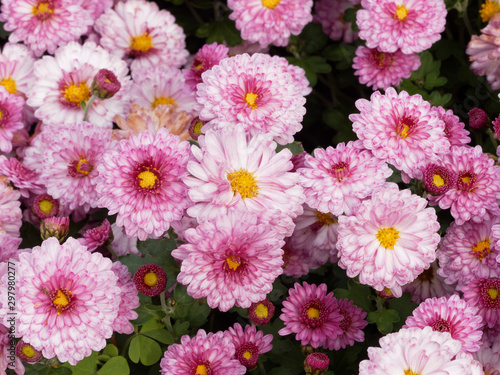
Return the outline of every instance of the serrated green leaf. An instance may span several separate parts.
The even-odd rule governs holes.
[[[106,345],[106,346],[103,350],[102,354],[107,355],[110,357],[114,357],[118,355],[119,354],[118,349],[115,345],[110,343],[111,344]]]
[[[157,330],[153,330],[145,332],[140,332],[144,335],[154,339],[164,344],[170,345],[174,343],[174,339],[172,335],[165,329],[155,329]]]
[[[352,279],[348,279],[348,290],[342,289],[335,289],[334,294],[337,299],[346,298],[350,300],[364,311],[367,312],[374,310],[374,306],[370,299],[372,292],[371,288],[365,285],[360,284],[356,282]]]
[[[411,293],[405,292],[401,297],[397,298],[393,298],[389,300],[389,308],[394,310],[398,313],[400,320],[394,324],[394,330],[396,331],[402,328],[405,323],[408,316],[412,315],[413,310],[419,305],[411,301]]]
[[[174,323],[173,327],[175,335],[175,336],[180,337],[184,335],[189,333],[188,330],[189,326],[189,322],[187,321],[182,322],[178,320]]]
[[[390,333],[394,331],[394,323],[400,321],[400,319],[397,311],[392,309],[388,309],[384,310],[374,311],[368,313],[366,318],[369,323],[374,323],[377,325],[377,329],[384,335]]]
[[[127,361],[124,357],[120,356],[115,356],[106,362],[102,367],[97,373],[99,375],[130,375],[130,369],[128,365]]]
[[[302,153],[303,151],[304,153],[304,149],[301,142],[295,141],[294,142],[284,145],[277,144],[276,153],[277,153],[286,148],[290,150],[294,156]]]

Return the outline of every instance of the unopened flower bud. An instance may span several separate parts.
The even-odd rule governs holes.
[[[320,375],[324,374],[327,370],[329,366],[329,359],[327,355],[323,353],[317,352],[309,354],[304,362],[304,368],[307,375]]]
[[[111,71],[107,69],[100,69],[94,78],[91,87],[91,94],[102,100],[107,99],[113,97],[121,88],[121,84],[118,80],[115,74]]]
[[[70,222],[69,217],[53,217],[49,218],[43,220],[40,227],[41,237],[44,241],[45,240],[51,237],[54,237],[58,239],[61,244],[68,234],[69,230],[69,224]]]
[[[486,127],[489,122],[488,116],[487,116],[486,112],[481,109],[476,107],[469,111],[469,124],[470,128],[475,130],[478,131],[482,131]]]

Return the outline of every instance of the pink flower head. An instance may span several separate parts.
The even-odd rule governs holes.
[[[363,46],[358,46],[353,62],[354,75],[359,76],[359,82],[370,87],[374,90],[381,89],[386,89],[389,87],[399,85],[404,78],[409,78],[413,71],[417,70],[421,64],[419,55],[415,54],[405,54],[398,50],[391,52],[382,52],[377,48],[370,49]]]
[[[12,32],[9,37],[10,42],[15,43],[20,41],[25,43],[39,57],[47,50],[52,55],[58,47],[66,44],[71,41],[75,41],[86,32],[89,26],[91,26],[93,21],[89,12],[84,9],[80,1],[74,0],[7,0],[2,2],[0,20],[5,22],[4,26],[5,30]]]
[[[242,211],[233,211],[209,221],[202,222],[198,227],[186,230],[184,236],[187,243],[172,251],[172,256],[182,262],[181,271],[177,278],[178,282],[188,286],[188,294],[197,299],[207,297],[207,303],[212,308],[218,308],[222,311],[226,311],[235,305],[244,308],[250,307],[251,302],[261,302],[272,289],[273,282],[282,272],[283,258],[282,260],[284,242],[281,235],[266,221],[251,213]]]
[[[328,338],[324,348],[332,350],[339,350],[355,344],[355,342],[363,342],[365,338],[363,330],[369,323],[365,320],[367,314],[359,307],[353,304],[353,302],[347,299],[342,299],[336,301],[340,313],[343,317],[339,324],[340,328],[342,331],[337,337]]]
[[[44,193],[36,196],[33,202],[32,209],[33,212],[38,219],[42,220],[53,217],[57,216],[59,212],[60,206],[58,201],[48,194]]]
[[[427,164],[438,160],[440,156],[449,152],[450,144],[444,133],[444,122],[438,118],[436,112],[431,109],[431,105],[418,94],[410,96],[405,90],[398,94],[394,88],[390,87],[382,94],[377,91],[372,94],[370,100],[360,99],[356,101],[356,107],[360,110],[360,114],[352,114],[348,117],[353,123],[353,129],[365,148],[372,151],[375,156],[391,164],[412,178],[422,179],[422,170]]]
[[[8,234],[0,233],[0,250],[1,248],[0,257],[0,263],[7,262],[11,259],[18,259],[18,250],[20,243],[21,245],[22,240],[21,238],[12,236]]]
[[[293,81],[292,85],[294,85],[300,88],[301,95],[305,96],[309,95],[312,91],[312,87],[309,86],[309,81],[306,76],[304,69],[296,65],[290,63],[283,57],[277,55],[273,55],[271,60],[280,66],[281,70],[288,73],[292,76]]]
[[[31,345],[25,342],[22,339],[17,343],[16,348],[16,356],[20,358],[22,360],[29,363],[34,363],[38,361],[42,358],[42,352],[33,348]]]
[[[25,96],[28,90],[28,86],[33,82],[33,65],[35,61],[33,53],[26,45],[22,44],[6,43],[0,55],[0,84],[11,94],[18,96]]]
[[[167,281],[167,277],[165,271],[159,266],[155,264],[147,264],[138,268],[133,277],[133,281],[138,291],[143,294],[151,297],[159,295],[160,293],[164,291]]]
[[[255,325],[260,326],[268,324],[274,315],[275,310],[275,306],[267,298],[263,300],[258,302],[253,302],[248,309],[249,320]]]
[[[295,241],[292,233],[292,237],[285,238],[285,244],[283,248],[284,253],[283,256],[283,272],[285,275],[297,278],[308,274],[309,270],[316,268],[327,261],[324,251],[319,254],[316,251],[315,258],[309,257],[308,249],[304,247],[302,241]],[[317,255],[320,255],[319,260]]]
[[[309,354],[306,358],[304,362],[304,368],[306,372],[306,375],[314,374],[317,375],[321,375],[325,373],[328,369],[330,361],[328,356],[324,353],[318,352],[314,352]]]
[[[450,169],[446,168],[446,167],[431,163],[425,167],[423,175],[423,183],[425,188],[430,194],[435,195],[441,195],[447,192],[452,187],[456,186],[457,180],[457,175]]]
[[[470,110],[468,114],[469,120],[469,127],[474,130],[479,131],[480,131],[484,130],[487,125],[489,124],[489,120],[488,116],[484,110],[480,108],[476,107],[475,107]]]
[[[113,331],[124,334],[131,334],[134,330],[134,326],[130,321],[137,319],[138,315],[134,310],[140,305],[137,288],[131,278],[131,275],[127,267],[118,261],[112,263],[112,270],[118,278],[117,285],[120,289],[121,302],[118,309],[118,314],[113,324]]]
[[[3,175],[18,189],[24,198],[28,198],[31,194],[29,193],[38,194],[44,193],[45,189],[39,182],[39,174],[23,165],[17,158],[12,158],[8,159],[4,156],[0,154],[0,176]]]
[[[497,138],[500,139],[500,116],[499,116],[492,122],[493,128],[493,130]]]
[[[164,128],[160,128],[156,134],[149,130],[141,132],[138,136],[132,134],[129,139],[120,141],[118,150],[110,150],[104,155],[102,163],[97,167],[99,175],[99,181],[96,188],[100,196],[98,202],[99,207],[106,207],[111,215],[118,213],[116,223],[120,226],[124,226],[128,236],[137,237],[141,240],[145,240],[149,236],[159,237],[170,228],[170,222],[181,218],[184,211],[188,205],[187,187],[181,180],[188,175],[186,167],[189,157],[189,143],[185,141],[180,142],[179,137],[171,134]]]
[[[132,71],[141,68],[147,68],[162,65],[170,67],[179,67],[185,63],[188,52],[185,47],[185,36],[182,28],[176,24],[174,16],[166,10],[160,10],[156,3],[143,0],[131,0],[124,2],[118,2],[113,9],[107,9],[95,22],[94,28],[101,36],[100,41],[101,45],[118,58],[124,58],[129,62]]]
[[[229,49],[224,45],[220,45],[215,42],[211,44],[206,44],[195,54],[193,62],[190,68],[183,71],[185,78],[187,87],[192,91],[196,91],[197,84],[202,82],[201,75],[225,58],[229,57]]]
[[[40,227],[40,231],[41,237],[44,240],[54,237],[61,243],[65,240],[69,232],[69,226],[70,222],[69,217],[50,217],[42,220]]]
[[[484,374],[493,375],[500,375],[500,355],[499,351],[494,349],[487,344],[483,344],[479,350],[476,354],[477,359],[481,365],[481,368],[484,372]]]
[[[394,52],[399,49],[405,54],[418,53],[430,48],[432,44],[439,40],[445,28],[447,11],[443,0],[361,0],[362,9],[357,12],[357,24],[360,30],[359,37],[365,41],[368,48],[378,48],[384,52]]]
[[[344,14],[346,10],[353,7],[349,0],[343,0],[339,1],[331,0],[320,0],[315,2],[314,9],[315,13],[313,17],[314,22],[321,24],[323,32],[329,36],[331,40],[338,41],[342,40],[346,43],[352,43],[357,37],[357,32],[354,32],[349,22],[344,21]]]
[[[5,374],[7,374],[7,369],[13,370],[18,375],[25,375],[25,368],[20,355],[12,351],[11,343],[12,337],[11,339],[12,334],[9,328],[0,323],[0,371]],[[7,264],[5,262],[5,268],[7,268]]]
[[[246,367],[240,364],[238,360],[234,358],[235,350],[234,345],[229,338],[225,336],[223,332],[211,333],[207,333],[201,328],[193,338],[186,335],[182,336],[180,344],[173,344],[169,346],[160,364],[162,366],[160,371],[162,375],[199,374],[221,374],[242,375],[246,373]]]
[[[294,288],[289,288],[289,295],[283,303],[283,308],[280,318],[284,323],[285,327],[278,331],[279,335],[284,336],[292,333],[296,334],[295,339],[300,341],[302,346],[310,345],[314,348],[326,345],[330,339],[334,339],[338,335],[342,334],[342,330],[339,325],[344,316],[340,314],[333,292],[327,293],[327,289],[326,284],[316,285],[303,282],[303,284],[295,283]]]
[[[108,99],[114,96],[121,88],[121,83],[113,72],[107,69],[102,68],[98,71],[93,80],[91,86],[91,94],[96,95],[100,100]]]
[[[119,226],[115,222],[111,226],[113,234],[113,240],[111,244],[111,247],[118,256],[124,256],[122,255],[132,254],[142,256],[137,247],[137,243],[138,239],[135,237],[130,237],[126,235],[124,228]]]
[[[492,328],[500,322],[500,278],[496,277],[491,277],[489,278],[476,278],[462,288],[465,301],[471,306],[475,306],[479,309],[479,313],[488,327]]]
[[[15,237],[19,237],[22,223],[22,215],[20,197],[19,191],[14,190],[9,186],[1,182],[0,183],[0,234],[8,234]]]
[[[9,94],[9,92],[0,84],[0,152],[9,153],[13,150],[13,144],[12,144],[15,132],[24,128],[24,125],[22,121],[22,115],[23,107],[25,102],[23,98],[19,96]]]
[[[290,35],[299,35],[305,25],[312,21],[312,17],[311,13],[313,4],[313,0],[228,0],[228,7],[233,11],[228,17],[236,22],[236,28],[241,31],[241,35],[243,39],[251,42],[259,42],[262,48],[270,44],[278,46],[287,46]]]
[[[449,141],[451,146],[459,146],[468,144],[472,140],[469,136],[469,131],[465,129],[465,124],[455,115],[451,109],[447,110],[440,106],[436,107],[431,107],[431,109],[437,112],[438,118],[442,120],[445,124],[444,132]]]
[[[359,281],[363,284],[369,285],[380,292],[385,288],[399,288],[412,281],[435,260],[436,256],[435,252],[440,239],[438,232],[439,226],[434,208],[426,208],[427,200],[413,194],[407,189],[400,191],[396,184],[387,184],[387,186],[376,190],[369,199],[364,201],[353,216],[339,216],[338,236],[339,266],[346,270],[349,277],[359,276]],[[401,292],[396,289],[393,293],[399,298]]]
[[[302,94],[303,86],[295,84],[295,80],[289,72],[284,69],[283,62],[268,55],[258,53],[251,56],[247,54],[239,55],[224,60],[202,75],[203,82],[197,86],[197,100],[199,104],[199,115],[202,120],[210,121],[202,128],[204,132],[212,128],[218,129],[238,127],[242,127],[250,135],[261,133],[270,133],[279,144],[286,144],[293,141],[293,135],[302,128],[301,122],[306,111],[304,107],[305,99]]]
[[[233,327],[229,327],[227,331],[224,332],[225,337],[229,338],[235,346],[235,358],[250,371],[256,368],[259,355],[268,352],[272,349],[272,345],[273,335],[271,334],[264,335],[262,331],[257,331],[256,326],[246,325],[244,329],[242,327],[239,323],[235,323]]]
[[[99,249],[107,243],[110,243],[112,239],[112,233],[111,226],[108,220],[106,218],[101,224],[85,231],[82,238],[79,238],[78,241],[83,245],[87,247],[88,251],[93,251]]]

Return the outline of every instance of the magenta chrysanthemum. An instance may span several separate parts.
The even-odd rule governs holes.
[[[448,168],[435,164],[431,163],[425,167],[423,174],[423,184],[425,188],[430,194],[435,195],[441,195],[447,192],[452,187],[456,186],[458,176],[454,172]]]
[[[88,251],[93,251],[98,250],[107,243],[112,241],[108,241],[112,235],[111,226],[107,218],[101,224],[95,227],[86,230],[82,238],[77,239],[82,245],[87,247]]]
[[[435,252],[440,239],[438,232],[439,226],[434,208],[426,208],[427,200],[413,194],[408,189],[399,191],[397,185],[391,184],[375,191],[370,199],[363,201],[356,213],[352,216],[339,216],[337,248],[339,252],[339,266],[347,270],[347,275],[352,278],[358,275],[361,283],[369,285],[379,291],[389,287],[396,296],[400,296],[400,287],[412,281],[435,260],[436,256]],[[399,288],[396,292],[393,288]]]
[[[36,196],[33,201],[32,210],[33,213],[38,219],[42,220],[53,217],[57,216],[61,207],[58,201],[48,194],[44,193]]]
[[[500,322],[500,278],[496,277],[492,277],[490,278],[478,278],[465,285],[462,289],[465,301],[472,306],[477,306],[485,324],[490,328],[492,328]]]
[[[230,127],[242,127],[251,135],[258,133],[270,133],[279,144],[286,144],[292,142],[294,134],[302,129],[301,121],[306,111],[304,107],[305,99],[302,94],[303,86],[294,84],[296,80],[287,70],[283,69],[283,62],[268,55],[260,54],[249,55],[243,54],[222,60],[219,64],[203,74],[203,83],[198,85],[197,98],[199,105],[199,117],[209,122],[202,127],[204,132],[212,128],[219,129]]]
[[[275,307],[272,302],[270,302],[267,298],[261,301],[252,303],[248,309],[248,316],[250,321],[255,325],[267,325],[270,321],[274,315],[275,311]]]
[[[445,28],[447,11],[444,0],[361,0],[362,9],[357,12],[357,24],[360,30],[359,37],[365,41],[368,48],[378,48],[384,52],[394,52],[399,49],[405,54],[418,53],[430,48],[432,44],[439,40]]]
[[[196,335],[192,338],[187,335],[182,336],[180,344],[174,344],[169,346],[161,362],[161,375],[168,375],[215,374],[242,375],[246,373],[246,368],[240,364],[238,360],[234,358],[235,350],[234,346],[230,339],[224,336],[223,332],[211,333],[207,333],[203,330],[199,330]]]
[[[228,0],[227,6],[233,11],[228,17],[236,22],[236,28],[241,31],[242,38],[247,41],[260,43],[261,47],[265,47],[270,44],[278,46],[287,46],[290,35],[299,35],[305,25],[312,21],[312,17],[311,13],[313,4],[313,0]]]
[[[147,264],[138,268],[133,277],[133,281],[138,291],[143,294],[151,297],[156,296],[163,292],[166,286],[167,280],[167,276],[164,270],[159,266],[155,264]]]
[[[18,268],[19,277],[17,282],[19,285],[16,306],[19,312],[17,324],[17,333],[37,350],[41,350],[45,358],[57,357],[61,362],[68,362],[74,365],[94,350],[98,351],[105,347],[107,338],[111,337],[113,331],[112,326],[116,318],[120,304],[120,289],[117,285],[117,277],[112,270],[112,262],[98,253],[90,253],[74,239],[70,238],[61,246],[55,237],[42,242],[41,247],[34,247],[32,253],[21,253]]]
[[[347,299],[336,300],[336,302],[339,312],[343,317],[339,324],[340,328],[343,331],[337,336],[332,338],[328,338],[324,348],[331,350],[338,350],[354,345],[355,342],[363,342],[365,338],[363,330],[367,325],[368,323],[365,319],[367,314],[359,307],[353,304],[353,302]]]
[[[117,285],[120,289],[121,302],[118,309],[118,314],[112,326],[113,331],[124,334],[131,334],[134,330],[134,326],[130,321],[137,319],[138,315],[134,310],[140,305],[137,288],[131,278],[131,275],[127,267],[118,261],[112,263],[112,270],[118,278]]]
[[[131,134],[129,139],[120,141],[118,150],[110,150],[103,156],[103,161],[97,168],[100,175],[97,190],[100,195],[98,203],[99,207],[106,207],[111,215],[118,213],[116,224],[125,227],[127,235],[144,240],[150,236],[159,237],[170,228],[170,221],[181,219],[184,211],[188,207],[187,187],[181,180],[188,175],[186,167],[189,157],[189,143],[185,141],[180,142],[179,137],[171,134],[164,128],[160,128],[156,134],[148,130],[142,132],[137,136]]]
[[[9,186],[1,182],[0,183],[0,234],[8,234],[15,237],[19,237],[22,223],[22,212],[20,206],[21,204],[19,191],[15,191]]]
[[[431,109],[437,112],[438,118],[442,120],[445,124],[444,132],[449,141],[451,146],[459,146],[468,144],[472,140],[469,136],[469,131],[465,129],[465,124],[460,121],[459,117],[455,115],[451,109],[447,110],[440,106],[436,107],[432,107]]]
[[[194,92],[196,89],[197,84],[202,82],[201,75],[225,58],[229,57],[228,53],[229,51],[227,46],[215,42],[211,44],[206,44],[195,54],[194,59],[190,68],[183,71],[188,88]]]
[[[405,78],[409,78],[414,70],[417,70],[420,66],[420,56],[416,54],[405,54],[398,50],[392,53],[382,52],[377,48],[370,49],[363,46],[358,46],[353,62],[354,75],[359,76],[359,82],[370,87],[374,90],[381,89],[386,89],[392,86],[396,86]]]
[[[423,328],[427,326],[431,327],[433,331],[444,332],[449,332],[452,338],[459,341],[462,345],[462,351],[473,352],[478,351],[481,344],[482,330],[484,324],[482,318],[478,314],[478,309],[469,305],[456,294],[450,297],[446,296],[439,298],[432,298],[428,299],[419,305],[407,319],[404,328],[415,327]]]
[[[316,285],[303,282],[302,285],[295,283],[294,288],[289,288],[289,295],[283,303],[283,307],[280,319],[285,323],[285,328],[280,329],[278,333],[283,336],[294,333],[296,334],[295,338],[303,345],[311,345],[314,349],[323,346],[330,340],[341,334],[342,330],[339,325],[344,316],[340,314],[333,292],[327,293],[327,289],[326,284]]]
[[[4,87],[0,85],[0,151],[6,153],[12,152],[13,147],[12,143],[15,132],[24,128],[24,125],[22,121],[22,115],[23,107],[25,102],[23,98],[19,96],[9,94],[9,93]]]
[[[233,327],[229,327],[227,331],[224,332],[225,337],[229,338],[235,347],[235,358],[250,371],[256,367],[259,355],[268,352],[272,349],[272,345],[273,335],[271,334],[264,335],[262,331],[257,331],[256,326],[246,325],[244,329],[242,327],[239,323],[235,323]]]
[[[321,24],[323,32],[329,36],[333,40],[337,41],[342,40],[346,43],[352,43],[357,37],[357,33],[352,30],[351,24],[343,19],[345,10],[353,7],[349,0],[320,0],[315,2],[313,20],[318,23]]]
[[[254,302],[262,301],[272,289],[272,283],[283,271],[281,267],[283,263],[282,255],[284,242],[281,235],[266,221],[261,220],[255,215],[247,212],[239,211],[220,216],[211,221],[205,221],[195,228],[186,230],[184,234],[187,243],[172,251],[172,256],[182,261],[181,271],[176,279],[181,283],[188,286],[187,291],[194,298],[200,298],[207,297],[207,303],[212,308],[218,308],[222,311],[226,311],[235,305],[240,307],[247,308]]]

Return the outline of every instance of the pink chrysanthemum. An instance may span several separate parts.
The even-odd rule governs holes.
[[[304,370],[306,371],[306,375],[311,374],[324,374],[328,369],[330,362],[329,357],[325,353],[317,352],[312,353],[308,354],[304,362]]]
[[[61,246],[56,238],[50,238],[42,243],[41,247],[34,247],[32,253],[21,253],[18,265],[18,292],[16,306],[18,310],[17,333],[37,350],[41,350],[45,358],[57,357],[61,362],[68,362],[73,365],[90,354],[94,350],[98,351],[105,347],[107,338],[111,337],[113,330],[112,326],[117,316],[121,300],[120,289],[117,285],[118,278],[112,270],[112,262],[98,253],[90,253],[74,239],[70,238]]]
[[[285,148],[276,154],[276,144],[270,135],[258,134],[248,140],[242,128],[231,131],[210,131],[203,137],[198,138],[200,147],[192,146],[193,160],[188,163],[189,176],[183,180],[190,187],[189,196],[195,204],[187,209],[188,215],[203,221],[231,211],[249,211],[271,218],[271,223],[287,235],[291,235],[294,225],[292,220],[302,213],[303,193],[302,188],[298,183],[298,174],[289,172],[292,168],[291,152]]]
[[[342,330],[339,325],[343,317],[339,311],[336,298],[333,296],[333,292],[327,293],[327,288],[326,284],[316,285],[303,282],[303,284],[295,283],[294,288],[289,288],[289,295],[283,303],[283,308],[280,318],[284,323],[285,327],[278,331],[279,335],[283,336],[294,333],[296,334],[295,339],[301,342],[301,346],[310,345],[314,348],[324,346],[327,342],[342,334]]]
[[[445,124],[444,132],[449,141],[451,146],[459,146],[468,144],[472,140],[469,136],[469,131],[465,129],[465,124],[460,121],[459,117],[455,115],[451,109],[447,110],[440,106],[436,107],[432,107],[431,109],[437,112],[438,118],[442,120]]]
[[[91,96],[91,83],[100,69],[105,68],[113,72],[121,83],[121,90],[111,98],[104,100],[94,99],[88,113],[88,122],[99,126],[111,128],[113,117],[117,115],[124,115],[128,100],[128,92],[131,83],[126,63],[118,58],[109,54],[106,50],[92,42],[88,42],[83,45],[73,42],[56,50],[55,56],[45,56],[34,64],[34,73],[35,79],[29,90],[27,103],[36,109],[35,114],[38,118],[46,123],[65,124],[83,120],[84,112],[80,106],[81,101],[88,102]]]
[[[314,150],[314,157],[306,154],[305,167],[298,170],[300,177],[299,183],[303,186],[307,204],[323,213],[329,213],[338,216],[342,214],[351,215],[360,205],[362,200],[369,196],[373,190],[383,185],[388,177],[392,174],[392,171],[384,161],[373,156],[371,152],[359,147],[361,142],[339,143],[336,148],[330,146],[325,149],[318,148]]]
[[[33,194],[40,194],[44,193],[45,189],[39,182],[39,174],[23,165],[17,158],[12,158],[8,159],[4,156],[0,154],[0,176],[3,175],[18,189],[23,197],[28,198],[31,192]]]
[[[312,21],[312,17],[311,13],[313,4],[313,0],[228,0],[228,7],[233,11],[228,17],[236,22],[236,28],[241,31],[241,35],[243,39],[251,42],[258,42],[263,47],[272,44],[279,46],[286,46],[291,35],[299,35],[305,25]]]
[[[169,346],[160,364],[162,366],[160,371],[162,375],[175,375],[212,374],[242,375],[246,373],[246,368],[240,364],[238,360],[234,358],[235,350],[234,346],[230,339],[224,336],[224,333],[220,331],[216,333],[207,333],[202,329],[197,332],[196,336],[192,338],[187,335],[182,336],[180,344],[174,344]]]
[[[8,328],[2,324],[0,324],[0,370],[3,374],[7,374],[7,369],[13,370],[18,375],[25,375],[25,368],[21,359],[18,355],[12,355],[15,353],[11,353],[11,336],[12,334]]]
[[[428,197],[430,204],[437,205],[442,209],[446,209],[450,208],[451,214],[455,219],[456,223],[460,225],[467,221],[481,222],[490,218],[490,213],[499,214],[497,199],[500,191],[500,166],[495,165],[495,161],[482,151],[481,146],[472,147],[464,146],[453,146],[450,153],[446,154],[442,158],[441,164],[450,169],[458,176],[457,184],[442,195]]]
[[[107,243],[112,241],[108,241],[112,235],[111,225],[106,218],[101,224],[85,231],[82,238],[77,239],[82,245],[87,247],[88,251],[92,251],[97,250]]]
[[[271,334],[264,335],[262,331],[257,331],[256,326],[246,325],[244,329],[242,327],[239,323],[235,323],[233,327],[229,327],[228,330],[224,332],[225,337],[229,338],[235,347],[235,358],[250,371],[256,367],[259,355],[268,352],[272,349],[272,345],[273,335]]]
[[[320,266],[318,259],[314,259],[309,258],[307,249],[300,243],[296,243],[292,237],[287,237],[285,240],[285,244],[283,248],[284,253],[283,256],[283,273],[288,276],[298,278],[304,275],[307,275],[310,269],[316,268]],[[324,254],[321,254],[321,260],[326,258]]]
[[[132,254],[142,256],[137,247],[137,243],[138,239],[135,237],[130,237],[126,235],[124,228],[119,226],[114,222],[111,226],[113,234],[113,242],[111,243],[111,247],[118,256],[124,256],[122,255]]]
[[[252,324],[259,326],[267,325],[270,321],[274,315],[275,311],[275,307],[272,302],[270,302],[267,298],[258,302],[252,303],[248,309],[248,317]]]
[[[459,341],[462,345],[462,351],[473,352],[478,351],[481,344],[482,330],[484,324],[483,319],[479,316],[477,307],[470,306],[456,294],[450,297],[446,296],[439,298],[432,298],[428,299],[419,305],[407,319],[404,328],[415,327],[423,328],[427,326],[431,327],[434,331],[443,332],[449,332],[452,338]]]
[[[184,64],[189,53],[185,47],[185,36],[182,28],[176,24],[174,16],[166,10],[160,10],[156,3],[142,0],[130,0],[117,3],[113,9],[107,9],[95,23],[95,30],[101,35],[100,44],[118,58],[125,58],[130,64],[132,71],[139,68],[147,68],[162,65],[170,67],[179,67]]]
[[[205,44],[195,55],[192,63],[190,69],[186,69],[183,71],[185,78],[187,87],[194,92],[196,89],[197,84],[202,82],[201,75],[225,58],[229,57],[229,49],[224,45],[220,45],[215,42],[211,44]]]
[[[130,321],[137,319],[138,315],[134,310],[140,305],[138,294],[138,292],[132,279],[127,267],[118,261],[112,263],[112,270],[118,278],[117,285],[120,289],[121,302],[118,309],[118,314],[112,325],[113,331],[124,334],[131,334],[134,330],[134,326]]]
[[[84,9],[80,1],[74,0],[3,0],[1,9],[0,20],[5,22],[4,27],[6,31],[12,31],[9,37],[10,42],[15,43],[20,41],[25,43],[37,56],[41,56],[46,50],[52,55],[58,47],[66,44],[71,41],[75,41],[88,30],[93,21],[89,12]]]
[[[22,97],[14,95],[10,95],[8,91],[4,87],[0,85],[0,151],[6,153],[10,153],[14,147],[12,143],[15,132],[24,128],[24,125],[22,121],[22,112],[25,101]]]
[[[312,87],[309,86],[310,83],[305,74],[305,70],[297,65],[291,64],[283,57],[275,55],[270,59],[279,65],[282,71],[288,73],[292,76],[293,81],[292,85],[296,86],[300,88],[301,95],[305,96],[309,95],[312,91]]]
[[[355,342],[363,342],[365,337],[363,330],[366,327],[368,323],[365,319],[367,314],[359,307],[353,304],[353,302],[347,299],[342,299],[336,301],[340,313],[343,317],[339,324],[342,333],[334,338],[328,338],[324,348],[331,350],[338,350],[354,345]]]
[[[303,86],[295,84],[295,80],[292,75],[283,69],[282,61],[263,54],[255,54],[251,56],[242,54],[224,60],[202,75],[203,82],[197,86],[197,99],[199,103],[199,115],[202,120],[208,121],[203,128],[204,133],[211,128],[220,129],[231,127],[242,127],[251,135],[258,133],[270,133],[278,143],[283,144],[292,143],[294,134],[302,129],[301,122],[305,113],[305,99],[302,94]]]
[[[440,228],[434,208],[425,208],[427,204],[426,200],[412,193],[407,189],[399,191],[397,185],[388,183],[386,187],[376,190],[370,199],[363,201],[356,213],[352,216],[339,216],[337,248],[339,252],[339,266],[347,270],[347,274],[350,278],[359,275],[359,282],[369,285],[379,291],[389,287],[398,298],[400,290],[394,290],[412,281],[435,260],[436,256],[435,252],[441,237],[436,233]]]
[[[93,21],[97,20],[104,11],[113,7],[115,1],[111,0],[87,0],[82,3],[82,7],[89,12],[91,16]]]
[[[9,259],[18,259],[18,250],[20,243],[21,245],[22,240],[21,238],[12,236],[8,234],[0,233],[0,263],[9,261]]]
[[[182,261],[181,270],[177,278],[178,282],[188,286],[187,291],[195,299],[207,297],[207,303],[212,308],[218,308],[222,311],[226,311],[235,305],[240,307],[247,308],[254,302],[262,301],[272,289],[273,282],[282,272],[283,258],[282,260],[284,242],[281,235],[266,221],[261,220],[258,216],[247,212],[238,211],[217,217],[211,221],[205,221],[195,228],[186,230],[184,234],[187,243],[172,251],[172,256]]]
[[[21,205],[20,198],[20,192],[13,189],[0,181],[0,234],[8,234],[19,238],[22,221],[22,212],[20,206]]]
[[[431,110],[431,105],[418,94],[410,96],[405,90],[398,94],[394,88],[390,87],[382,94],[378,91],[371,95],[370,100],[360,99],[356,101],[356,107],[360,110],[360,114],[352,114],[348,117],[353,123],[353,130],[362,141],[365,148],[372,151],[375,156],[391,164],[412,178],[422,179],[422,170],[428,163],[437,161],[440,156],[449,152],[450,144],[444,133],[444,122],[439,119],[435,111]]]
[[[500,322],[500,278],[496,277],[492,277],[490,278],[478,278],[473,280],[462,288],[464,294],[464,298],[467,303],[472,306],[477,306],[485,324],[490,328],[492,328]]]
[[[148,236],[159,237],[170,228],[170,222],[181,218],[184,211],[188,207],[187,186],[181,181],[188,173],[186,167],[189,157],[189,143],[185,141],[180,142],[179,137],[171,134],[164,128],[160,128],[156,134],[148,130],[142,132],[137,136],[132,134],[129,139],[120,141],[118,150],[110,150],[104,155],[102,163],[96,168],[99,174],[97,190],[100,196],[98,203],[99,207],[106,207],[111,215],[118,213],[116,223],[120,226],[124,226],[128,236],[137,237],[141,240],[146,240]]]
[[[418,53],[430,48],[432,44],[439,40],[445,28],[447,11],[444,0],[361,0],[362,9],[357,12],[357,24],[360,30],[359,37],[365,41],[368,48],[378,48],[384,52],[394,52],[399,49],[405,54]]]
[[[476,357],[479,363],[480,363],[485,375],[500,375],[500,353],[487,345],[482,345],[478,352],[476,353]]]
[[[409,78],[414,70],[417,70],[421,64],[419,55],[415,54],[405,54],[398,50],[392,53],[382,52],[377,48],[370,49],[360,45],[356,50],[356,56],[353,60],[354,75],[359,76],[359,82],[370,87],[374,90],[381,89],[386,89],[392,86],[397,86],[405,78]]]
[[[329,36],[332,40],[337,41],[342,40],[346,43],[352,43],[357,37],[357,33],[352,30],[351,24],[343,20],[344,12],[353,6],[349,0],[343,0],[339,1],[335,0],[320,0],[315,3],[314,8],[315,13],[313,17],[314,22],[321,24],[323,32]]]
[[[495,245],[497,238],[493,235],[492,226],[500,224],[500,217],[493,217],[492,220],[486,220],[481,223],[467,222],[459,226],[453,221],[447,230],[437,254],[440,268],[437,273],[445,278],[446,283],[453,284],[458,282],[457,289],[460,290],[476,278],[488,278],[494,276],[498,267],[496,259],[500,252]]]
[[[450,169],[436,164],[431,163],[425,167],[423,174],[423,183],[424,187],[430,194],[435,195],[441,195],[447,192],[452,187],[456,186],[458,176]]]

